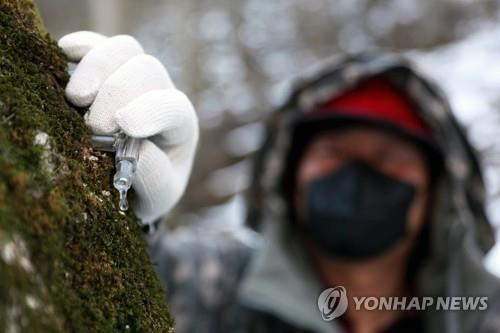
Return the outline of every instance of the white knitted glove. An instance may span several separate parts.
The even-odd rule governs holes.
[[[96,134],[111,134],[121,129],[130,137],[149,138],[142,141],[136,172],[132,183],[137,199],[133,204],[134,211],[143,223],[150,223],[168,212],[183,194],[190,174],[195,151],[199,135],[197,116],[191,103],[183,93],[176,89],[166,70],[156,58],[145,54],[140,44],[132,36],[122,35],[108,38],[96,33],[85,31],[80,31],[63,36],[58,43],[69,59],[79,63],[74,71],[66,88],[66,96],[71,103],[81,107],[91,106],[85,116],[86,123]]]

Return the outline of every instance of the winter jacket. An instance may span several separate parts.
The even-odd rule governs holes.
[[[500,280],[486,270],[481,260],[494,243],[494,233],[484,211],[485,190],[478,161],[471,146],[453,115],[446,99],[437,86],[421,75],[407,59],[399,55],[365,55],[332,58],[297,80],[286,103],[272,114],[263,147],[257,156],[248,201],[249,225],[263,227],[261,241],[255,241],[259,236],[242,237],[226,231],[210,231],[196,227],[189,227],[171,234],[153,236],[151,242],[151,254],[159,275],[166,285],[168,301],[176,319],[178,332],[344,332],[341,320],[323,321],[317,305],[318,296],[327,287],[322,284],[307,258],[296,230],[290,226],[285,202],[278,182],[287,166],[287,153],[290,149],[292,127],[310,111],[365,79],[375,76],[384,77],[406,94],[433,132],[435,142],[444,154],[444,170],[437,183],[430,229],[429,255],[418,271],[415,281],[415,294],[423,296],[488,296],[488,309],[483,311],[422,311],[420,324],[425,332],[500,332]]]

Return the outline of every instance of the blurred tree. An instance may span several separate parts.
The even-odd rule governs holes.
[[[0,332],[83,332],[126,331],[171,332],[173,322],[164,303],[164,294],[151,266],[140,229],[134,219],[118,213],[116,195],[105,190],[111,188],[112,158],[93,151],[89,143],[87,130],[79,113],[68,105],[64,99],[63,88],[67,82],[66,61],[56,45],[45,31],[31,0],[0,0]]]
[[[176,209],[176,216],[193,216],[194,212],[206,218],[203,208],[221,204],[247,188],[249,181],[249,169],[254,152],[259,148],[264,130],[263,125],[271,110],[283,97],[290,79],[322,59],[335,54],[371,50],[394,51],[418,50],[430,52],[439,46],[462,39],[476,29],[499,18],[500,1],[496,0],[257,0],[235,1],[231,0],[181,1],[132,0],[112,1],[104,6],[97,0],[88,0],[69,4],[66,0],[38,0],[47,19],[51,32],[58,36],[83,28],[102,32],[107,34],[128,33],[136,37],[143,45],[146,51],[158,57],[167,67],[178,87],[186,92],[195,105],[199,116],[202,133],[197,157],[188,190]],[[102,12],[96,15],[96,6]]]
[[[460,39],[485,22],[498,19],[500,3],[494,0],[467,1],[431,0],[416,1],[406,0],[275,0],[250,0],[237,2],[229,0],[208,0],[203,2],[189,1],[183,2],[167,1],[161,4],[152,4],[157,14],[142,17],[142,22],[137,28],[127,27],[145,46],[146,50],[160,57],[172,73],[175,80],[193,101],[199,114],[202,131],[199,150],[189,187],[178,208],[178,213],[201,212],[201,208],[223,203],[246,189],[251,179],[249,170],[254,152],[260,147],[265,129],[263,125],[274,106],[282,101],[291,79],[324,58],[337,54],[374,50],[385,51],[405,51],[411,49],[430,51],[437,47]],[[134,12],[136,22],[141,20]]]

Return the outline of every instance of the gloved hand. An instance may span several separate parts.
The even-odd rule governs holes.
[[[130,137],[145,138],[141,146],[135,175],[132,183],[137,199],[132,205],[137,216],[145,223],[150,223],[168,212],[183,194],[190,174],[195,151],[199,135],[197,116],[188,98],[174,86],[166,70],[156,58],[145,54],[140,44],[132,36],[122,35],[108,38],[96,33],[84,31],[67,34],[59,40],[59,45],[70,60],[79,63],[71,76],[65,92],[69,102],[81,107],[91,106],[85,116],[85,121],[95,134],[111,134],[121,129]]]

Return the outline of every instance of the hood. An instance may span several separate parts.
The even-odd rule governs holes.
[[[470,227],[476,233],[475,242],[481,252],[486,253],[494,243],[494,231],[484,211],[485,190],[480,167],[474,149],[465,137],[465,130],[459,125],[452,112],[448,102],[437,85],[421,75],[407,58],[399,55],[364,55],[340,57],[329,59],[304,75],[296,79],[292,85],[291,93],[285,103],[274,112],[267,126],[267,135],[264,145],[256,157],[249,197],[249,225],[259,226],[268,213],[283,215],[286,207],[280,193],[279,180],[286,167],[286,157],[292,141],[292,129],[312,110],[352,88],[362,81],[375,76],[382,76],[404,93],[416,106],[415,110],[430,127],[440,151],[444,153],[444,180],[453,190],[453,207],[456,212],[468,211],[459,219],[464,221],[465,215],[471,217],[468,222],[463,221],[464,226]]]
[[[281,194],[279,180],[286,167],[286,157],[291,145],[291,135],[293,127],[315,108],[340,95],[368,78],[380,76],[389,81],[406,95],[415,106],[416,111],[431,129],[435,143],[443,154],[443,172],[436,187],[436,196],[430,228],[430,257],[419,273],[417,290],[422,295],[432,296],[455,295],[490,296],[499,292],[497,279],[487,272],[482,263],[482,258],[494,243],[494,231],[484,211],[485,189],[476,153],[466,138],[464,129],[457,122],[444,95],[435,84],[421,75],[405,56],[389,54],[384,55],[362,54],[364,55],[336,57],[328,60],[295,81],[289,98],[272,116],[267,129],[268,135],[262,149],[256,158],[252,184],[249,193],[248,223],[254,227],[260,227],[268,221],[275,226],[263,228],[273,230],[265,233],[270,244],[263,251],[282,251],[280,257],[286,257],[289,247],[282,236],[288,233],[286,220],[287,216],[285,200]],[[450,331],[459,332],[461,327],[465,331],[478,324],[475,316],[451,311],[433,315],[428,321],[429,331],[443,331],[444,326]],[[276,265],[263,258],[255,260],[243,289],[251,290],[254,282],[262,288],[266,283],[270,284],[269,290],[273,289],[273,276],[278,276],[283,287],[287,276],[279,276]],[[291,271],[297,271],[291,258],[282,261],[289,261]],[[269,252],[263,256],[277,258]],[[265,269],[271,269],[273,274],[266,274]],[[304,290],[318,290],[306,286]],[[247,303],[255,303],[251,296]],[[301,289],[294,285],[295,290]]]

